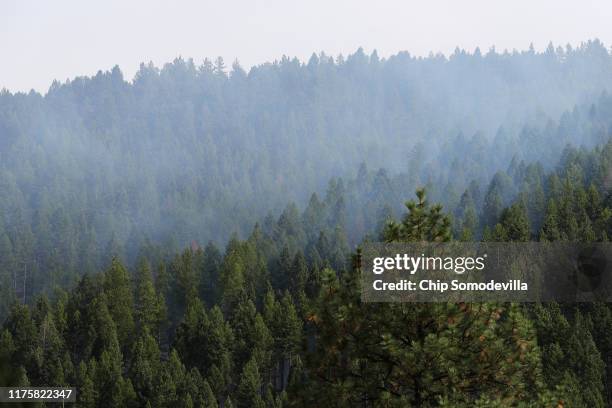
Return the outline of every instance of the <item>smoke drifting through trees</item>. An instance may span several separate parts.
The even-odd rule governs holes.
[[[17,385],[77,385],[81,406],[288,406],[405,406],[443,403],[452,406],[534,403],[597,407],[610,401],[612,313],[607,305],[441,305],[417,306],[360,304],[350,249],[365,239],[526,241],[531,240],[606,241],[612,232],[610,186],[612,170],[612,96],[612,57],[601,43],[592,40],[576,49],[550,47],[546,52],[480,53],[414,58],[405,52],[385,60],[359,51],[345,58],[315,55],[305,64],[286,58],[245,72],[237,63],[229,70],[221,59],[199,65],[179,59],[160,69],[144,64],[132,82],[126,82],[119,69],[53,86],[46,95],[0,93],[0,322],[0,381]],[[422,184],[430,199],[445,206],[430,206],[422,189],[416,202],[402,204]],[[414,225],[439,225],[415,236]]]

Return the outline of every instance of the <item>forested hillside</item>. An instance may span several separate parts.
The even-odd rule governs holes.
[[[315,55],[307,62],[286,58],[244,71],[237,62],[227,68],[221,58],[199,64],[180,58],[160,68],[144,63],[133,80],[126,80],[119,69],[52,85],[47,94],[0,92],[0,384],[77,386],[80,407],[420,407],[523,406],[612,407],[612,310],[608,304],[363,304],[359,298],[357,253],[363,241],[609,241],[612,230],[612,56],[600,41],[590,41],[576,48],[551,46],[544,52],[457,51],[449,56],[414,57],[405,52],[383,59],[360,49],[348,57]]]
[[[0,381],[21,385],[77,385],[81,407],[133,406],[190,407],[372,406],[377,407],[438,406],[541,406],[604,407],[611,401],[612,310],[605,304],[365,304],[360,301],[355,264],[341,237],[330,237],[327,211],[313,212],[313,203],[302,215],[291,206],[276,220],[254,228],[247,240],[231,238],[223,251],[212,243],[203,248],[188,248],[174,255],[162,247],[142,247],[136,267],[129,271],[116,257],[102,273],[84,276],[73,290],[55,292],[52,301],[43,295],[28,305],[13,303],[0,335]],[[591,151],[567,148],[555,171],[542,173],[537,165],[516,165],[507,177],[520,191],[509,207],[502,207],[489,229],[486,212],[477,212],[476,220],[483,219],[485,239],[499,241],[555,240],[602,241],[612,234],[612,209],[609,185],[612,168],[612,141]],[[389,220],[377,238],[392,241],[471,239],[480,232],[463,217],[462,228],[453,235],[449,212],[428,203],[424,190],[419,190],[401,221]],[[542,206],[532,207],[533,185],[540,186]],[[498,175],[493,178],[484,199],[493,195]],[[461,201],[471,203],[469,188]]]
[[[404,52],[384,60],[359,50],[346,58],[315,55],[306,63],[286,58],[245,71],[236,63],[227,68],[221,59],[196,65],[193,61],[178,59],[160,69],[143,64],[132,82],[124,79],[119,69],[52,85],[46,95],[0,93],[0,256],[3,291],[10,285],[23,299],[55,286],[73,285],[81,274],[106,268],[114,252],[120,254],[124,262],[133,267],[140,247],[148,242],[175,251],[194,242],[202,246],[210,240],[222,246],[234,232],[244,239],[257,221],[278,216],[287,203],[295,203],[298,211],[316,212],[320,203],[310,197],[314,191],[325,204],[330,229],[339,223],[352,247],[392,214],[399,215],[404,201],[418,186],[427,185],[430,196],[454,212],[469,185],[477,211],[487,191],[485,185],[496,171],[507,171],[510,162],[540,162],[542,171],[551,169],[568,143],[589,148],[607,141],[612,113],[612,99],[606,92],[612,85],[612,58],[600,41],[591,41],[576,48],[550,46],[547,51],[475,52],[456,51],[452,56],[414,57]],[[488,222],[513,199],[517,189],[501,174],[497,179],[504,191],[494,211],[487,206]]]

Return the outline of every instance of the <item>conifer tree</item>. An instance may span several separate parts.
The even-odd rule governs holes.
[[[30,373],[36,377],[36,383],[60,386],[66,383],[66,375],[64,365],[68,365],[67,370],[71,363],[69,355],[65,351],[65,345],[64,341],[56,327],[55,320],[52,310],[47,303],[46,298],[41,297],[37,303],[37,311],[38,316],[35,317],[38,323],[39,331],[38,337],[39,341],[38,350],[39,354],[38,369],[36,373]]]
[[[290,284],[292,271],[292,261],[293,259],[288,246],[284,246],[279,255],[279,257],[272,276],[272,282],[273,286],[277,289],[279,293],[283,293],[287,288],[288,290]]]
[[[219,283],[221,294],[221,300],[223,307],[225,313],[230,313],[236,305],[245,291],[246,282],[245,275],[247,266],[241,256],[240,243],[236,237],[233,237],[228,243],[224,259],[221,267]]]
[[[604,382],[606,395],[604,400],[608,406],[612,398],[612,390],[610,386],[612,377],[612,361],[610,357],[612,356],[612,313],[609,304],[599,302],[595,302],[585,307],[585,312],[590,319],[591,323],[589,328],[594,341],[605,365],[605,378]]]
[[[135,324],[133,317],[133,294],[130,279],[127,270],[117,258],[113,258],[109,269],[105,272],[104,279],[104,289],[108,310],[113,320],[116,325],[119,344],[123,347],[129,347],[134,331]]]
[[[279,331],[276,335],[278,343],[278,348],[284,358],[290,358],[300,350],[302,334],[302,323],[298,317],[291,295],[286,291],[277,310],[277,326]]]
[[[295,256],[292,263],[289,282],[289,287],[290,291],[293,296],[298,296],[302,293],[305,293],[306,287],[307,282],[309,278],[308,266],[307,265],[306,260],[302,252],[298,251]]]
[[[143,259],[140,263],[137,269],[135,287],[136,285],[135,308],[135,318],[141,331],[147,330],[151,334],[158,335],[166,316],[165,300],[156,293],[152,277],[149,263]]]
[[[13,368],[22,367],[26,370],[35,370],[37,363],[38,329],[28,306],[15,303],[12,307],[9,315],[3,326],[7,334],[2,336],[8,344],[8,349],[13,350],[11,354],[11,364]]]
[[[209,380],[209,384],[218,398],[222,396],[221,392],[225,390],[229,383],[232,367],[231,351],[234,343],[234,336],[231,328],[224,318],[220,309],[217,305],[207,313],[201,303],[197,301],[189,305],[183,320],[176,330],[176,335],[174,346],[181,357],[189,366],[198,368],[201,374]]]
[[[561,233],[559,229],[559,225],[557,207],[554,200],[550,199],[548,204],[542,228],[540,232],[540,239],[548,241],[557,241],[561,239]]]
[[[155,378],[159,375],[160,361],[160,352],[157,343],[154,338],[149,332],[147,327],[145,326],[140,337],[134,344],[134,349],[131,354],[132,361],[129,368],[129,374],[136,393],[141,404],[145,403],[152,400],[155,392]]]
[[[416,193],[418,201],[409,201],[405,203],[408,211],[401,223],[389,223],[386,227],[383,237],[387,242],[398,241],[411,241],[422,242],[426,241],[439,242],[449,241],[451,235],[450,230],[451,221],[447,215],[443,214],[441,205],[429,206],[426,198],[424,189],[418,189]]]
[[[204,406],[208,408],[208,407],[213,408],[218,408],[218,403],[210,385],[206,379],[205,379],[203,384],[203,388],[202,390]]]
[[[476,304],[365,304],[360,301],[358,271],[337,277],[329,273],[324,281],[317,306],[308,320],[315,322],[317,333],[316,353],[308,355],[307,369],[313,382],[300,395],[300,400],[306,405],[313,404],[343,406],[353,406],[357,404],[373,404],[383,406],[432,406],[443,400],[450,406],[470,405],[485,400],[498,404],[517,404],[537,399],[541,390],[541,369],[534,329],[517,305]],[[387,230],[386,240],[419,241],[446,241],[450,239],[450,222],[439,206],[430,207],[426,202],[424,191],[418,190],[418,202],[410,202],[407,206],[409,211],[401,225],[390,225]],[[469,393],[469,389],[478,389],[478,395]]]
[[[503,235],[505,237],[504,241],[527,242],[530,238],[530,225],[526,209],[522,202],[518,202],[508,208],[503,210],[500,219],[500,224],[504,231]]]
[[[0,383],[8,385],[15,384],[15,372],[13,364],[13,354],[16,349],[12,336],[8,329],[3,329],[2,333],[0,333]]]
[[[96,405],[97,395],[97,391],[94,384],[89,371],[87,364],[81,362],[79,366],[77,379],[79,387],[78,388],[77,400],[79,403],[79,405],[88,408],[94,408]]]
[[[264,402],[261,396],[261,387],[262,389],[261,378],[258,369],[258,362],[252,357],[244,366],[240,378],[236,395],[237,408],[265,408]]]
[[[273,339],[262,317],[257,311],[253,302],[245,297],[243,297],[238,304],[231,319],[231,324],[234,334],[234,359],[235,367],[243,367],[246,362],[250,360],[251,356],[256,356],[259,364],[263,367],[268,367],[270,362]]]
[[[206,303],[210,307],[217,304],[219,295],[218,291],[219,273],[223,259],[221,253],[217,247],[213,242],[209,242],[204,249],[204,260],[201,272],[200,285],[200,296]]]
[[[604,366],[600,353],[597,349],[590,332],[587,321],[580,311],[576,311],[574,318],[574,323],[571,334],[568,341],[566,356],[567,360],[566,362],[567,366],[571,367],[579,382],[585,407],[605,407],[605,400],[603,384]]]
[[[473,240],[478,236],[479,230],[478,219],[476,211],[474,206],[470,205],[465,209],[459,231],[460,231],[460,240],[464,242],[469,242]]]

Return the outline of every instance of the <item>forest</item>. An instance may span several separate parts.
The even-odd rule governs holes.
[[[549,46],[546,51],[457,51],[449,56],[414,57],[405,52],[383,59],[360,49],[347,57],[315,54],[306,63],[286,57],[245,71],[236,60],[229,69],[221,58],[199,64],[180,58],[160,68],[144,63],[132,81],[125,80],[119,68],[51,85],[46,94],[0,92],[0,385],[76,386],[79,407],[603,407],[612,406],[612,308],[607,303],[434,303],[430,304],[362,303],[359,284],[359,248],[363,242],[478,241],[503,242],[551,241],[608,242],[612,229],[612,53],[597,39],[574,48]]]

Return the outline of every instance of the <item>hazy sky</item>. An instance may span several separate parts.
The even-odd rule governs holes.
[[[53,79],[63,80],[80,75],[91,75],[100,69],[106,70],[117,64],[130,80],[142,61],[152,61],[159,66],[179,56],[192,57],[198,63],[205,57],[223,56],[228,64],[237,58],[245,68],[286,55],[307,59],[313,51],[324,51],[329,54],[349,53],[361,46],[368,52],[376,48],[382,57],[405,49],[414,54],[425,55],[431,51],[449,53],[457,46],[472,50],[478,45],[484,51],[494,44],[498,50],[527,48],[532,41],[537,49],[544,49],[550,40],[556,44],[576,43],[597,37],[607,45],[612,44],[612,2],[608,0],[437,0],[223,0],[209,1],[105,0],[95,1],[73,0],[0,0],[0,85],[13,91],[35,89],[45,93]]]

